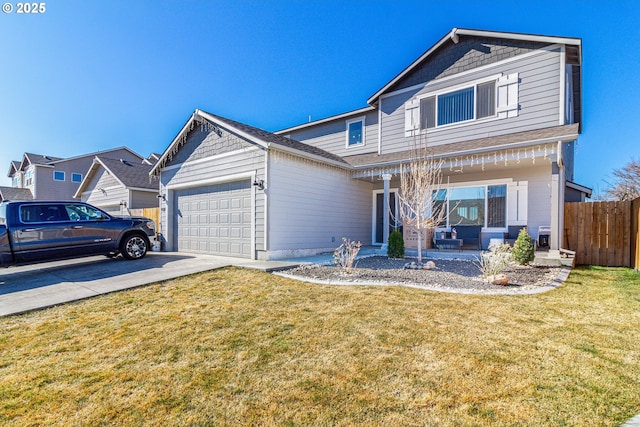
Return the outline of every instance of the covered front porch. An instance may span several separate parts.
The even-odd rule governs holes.
[[[558,144],[548,143],[516,149],[487,151],[483,153],[445,156],[441,168],[441,182],[433,194],[432,205],[439,205],[446,210],[445,220],[429,236],[422,235],[423,248],[437,252],[463,252],[487,250],[492,243],[513,243],[521,229],[525,227],[540,249],[560,249],[560,236],[554,232],[561,220],[564,181],[557,163]],[[352,178],[374,183],[372,198],[372,244],[386,249],[390,232],[397,228],[403,232],[406,248],[417,248],[415,232],[404,226],[399,210],[400,165],[408,160],[402,160],[398,154],[397,159],[378,166],[368,166],[356,171]]]

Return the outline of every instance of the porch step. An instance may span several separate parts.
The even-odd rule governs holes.
[[[562,266],[575,267],[575,252],[567,250],[561,249],[559,250],[539,251],[535,253],[534,263],[536,264],[550,266]]]

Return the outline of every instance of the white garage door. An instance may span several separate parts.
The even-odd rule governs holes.
[[[247,258],[251,258],[251,185],[249,180],[245,180],[176,191],[174,195],[174,234],[177,244],[177,251],[203,253]]]

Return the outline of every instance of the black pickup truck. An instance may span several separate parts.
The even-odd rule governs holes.
[[[145,256],[150,245],[150,239],[156,234],[153,220],[136,217],[114,217],[91,205],[80,202],[54,201],[5,201],[0,204],[0,266],[6,266],[102,254],[113,257],[120,253],[125,259],[139,259]]]

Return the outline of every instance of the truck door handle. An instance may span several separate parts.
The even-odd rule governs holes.
[[[72,229],[81,229],[84,227],[82,226],[73,226]]]
[[[35,228],[29,228],[21,230],[23,232],[30,232],[37,231],[37,229]]]

